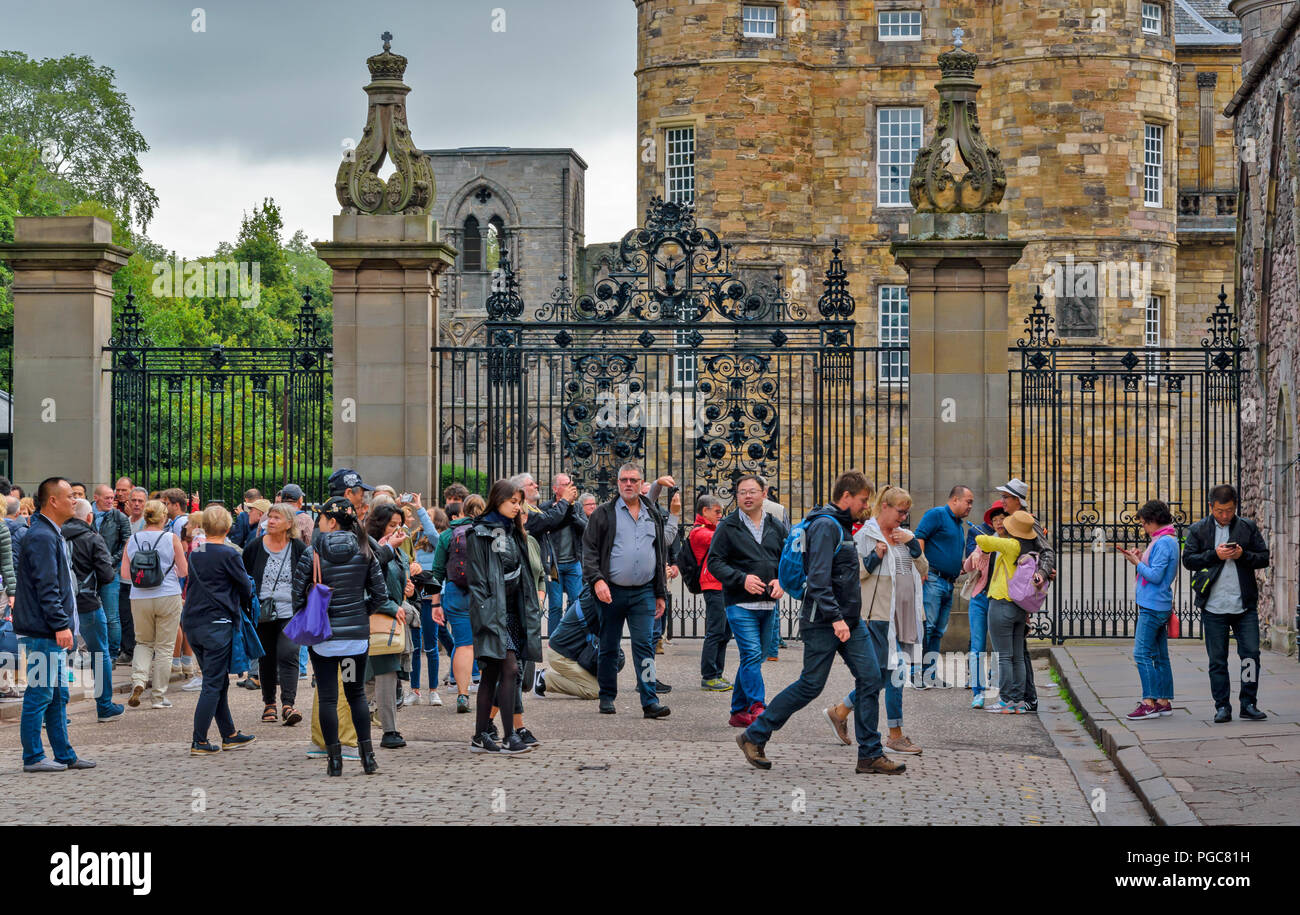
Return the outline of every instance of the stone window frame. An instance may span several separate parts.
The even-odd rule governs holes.
[[[881,178],[881,128],[880,117],[884,110],[914,110],[920,112],[920,129],[917,150],[924,148],[926,141],[926,106],[908,98],[901,99],[875,102],[869,104],[870,116],[868,120],[873,132],[872,147],[874,151],[872,165],[870,170],[874,187],[872,199],[874,208],[885,210],[906,210],[912,207],[909,195],[902,203],[888,203],[881,201],[883,185]]]
[[[873,292],[877,310],[875,324],[878,346],[884,346],[890,343],[910,343],[910,294],[906,283],[882,281],[875,282]],[[910,383],[910,351],[905,351],[900,354],[897,365],[894,365],[890,354],[883,352],[878,353],[876,383],[880,386],[907,388]],[[900,315],[906,317],[906,327],[901,335],[901,339],[886,339],[886,330],[884,320],[886,316],[885,297],[886,290],[901,290],[902,298],[892,303],[906,306],[906,311]],[[897,338],[899,334],[893,333],[888,335]]]
[[[1168,165],[1170,160],[1167,149],[1171,124],[1167,119],[1150,115],[1144,115],[1142,122],[1143,129],[1140,144],[1142,152],[1142,196],[1144,207],[1148,209],[1165,209],[1167,196],[1165,185],[1169,180],[1170,171]],[[1147,170],[1150,165],[1147,154],[1151,151],[1149,132],[1152,128],[1160,130],[1159,145],[1159,162],[1155,165],[1159,170],[1159,177],[1154,186],[1159,195],[1158,202],[1152,202],[1148,199]]]
[[[771,2],[742,2],[739,19],[740,29],[740,37],[745,40],[766,41],[774,41],[782,37],[782,10],[783,4]],[[746,12],[751,9],[769,9],[773,11],[773,18],[772,22],[773,32],[769,34],[750,33],[746,29]]]
[[[919,6],[910,5],[884,6],[877,9],[877,40],[883,42],[918,42],[923,39],[924,19],[924,10]],[[886,27],[886,23],[882,22],[882,17],[889,15],[906,14],[915,13],[917,18],[915,35],[899,35],[887,36],[883,34],[881,30]],[[910,25],[910,23],[891,23],[889,27],[898,28]]]
[[[1143,347],[1149,349],[1157,349],[1163,346],[1167,297],[1163,292],[1152,291],[1147,294],[1143,309]],[[1148,372],[1157,372],[1161,370],[1160,354],[1149,352],[1146,356]],[[1147,376],[1147,384],[1152,385],[1159,384],[1159,376],[1152,374]]]
[[[1165,17],[1163,4],[1152,0],[1141,0],[1139,9],[1141,30],[1143,34],[1162,36],[1164,32]],[[1156,14],[1154,18],[1155,22],[1155,29],[1147,28],[1148,16],[1148,9],[1153,9]]]
[[[694,117],[670,117],[651,119],[650,129],[655,140],[656,155],[655,186],[651,192],[652,196],[658,195],[667,200],[671,200],[668,185],[668,132],[675,129],[688,128],[693,130],[694,141],[692,166],[694,174],[692,204],[698,201],[698,170],[700,155],[700,128],[703,118],[695,115]]]

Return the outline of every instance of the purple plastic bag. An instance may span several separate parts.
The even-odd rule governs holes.
[[[1033,579],[1038,571],[1038,553],[1027,553],[1019,559],[1014,574],[1007,584],[1008,596],[1011,601],[1030,614],[1043,612],[1047,589],[1051,583],[1044,581],[1041,588],[1035,585]]]
[[[286,637],[296,644],[307,646],[318,644],[332,638],[332,632],[329,620],[328,610],[332,597],[332,588],[321,583],[319,554],[314,554],[314,582],[307,596],[306,607],[290,619],[285,626],[283,632]]]

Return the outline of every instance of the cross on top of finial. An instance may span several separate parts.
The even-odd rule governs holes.
[[[391,50],[391,45],[390,43],[393,37],[390,31],[386,31],[381,35],[381,39],[383,42],[383,49],[386,53]]]
[[[964,29],[959,27],[952,30],[952,34],[954,43],[954,47],[958,48],[962,47],[962,38],[965,33]]]

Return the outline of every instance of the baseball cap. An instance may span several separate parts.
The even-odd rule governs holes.
[[[343,468],[333,472],[328,481],[328,487],[331,495],[341,494],[347,489],[359,487],[366,491],[373,491],[373,487],[366,485],[357,471],[349,468]]]
[[[304,498],[304,493],[300,486],[291,483],[285,485],[280,492],[281,496],[283,500],[295,501]]]

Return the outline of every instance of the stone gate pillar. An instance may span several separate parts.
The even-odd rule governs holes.
[[[908,239],[890,245],[896,261],[907,270],[910,308],[910,489],[914,499],[913,519],[930,507],[945,503],[951,486],[962,482],[976,492],[976,509],[971,515],[981,514],[991,488],[1005,482],[1008,464],[1008,270],[1019,261],[1026,243],[1008,240],[1007,215],[997,212],[1007,183],[997,150],[988,146],[981,134],[976,111],[975,55],[962,49],[959,33],[955,48],[938,56],[942,77],[936,86],[941,100],[936,131],[929,145],[919,150],[912,172],[910,195],[914,208]],[[944,648],[965,650],[968,631],[964,609],[955,605]]]
[[[363,137],[339,169],[335,191],[344,211],[334,218],[333,241],[314,243],[319,255],[333,269],[334,355],[333,466],[356,468],[368,483],[389,482],[399,490],[434,494],[435,419],[439,405],[430,360],[438,325],[438,274],[453,264],[458,251],[439,241],[438,225],[428,212],[436,195],[431,163],[412,141],[403,103],[410,90],[402,81],[407,59],[390,51],[391,34],[384,33],[384,51],[366,60],[372,80],[365,88],[370,104]],[[395,170],[385,183],[377,174],[387,157]]]
[[[42,478],[55,474],[89,484],[111,481],[111,381],[103,348],[111,333],[113,275],[125,265],[132,251],[112,243],[111,223],[97,217],[17,217],[14,243],[0,245],[0,255],[13,269],[14,328],[13,361],[13,477],[30,494]]]

